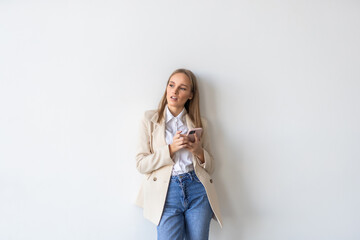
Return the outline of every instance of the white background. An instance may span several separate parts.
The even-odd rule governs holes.
[[[71,240],[156,239],[156,227],[143,218],[141,209],[133,204],[142,178],[135,168],[135,149],[139,122],[145,110],[156,108],[164,91],[167,78],[176,67],[190,68],[199,78],[202,113],[209,121],[213,150],[216,161],[215,183],[219,193],[224,222],[223,230],[212,220],[210,240],[360,240],[360,105],[360,2],[355,0],[302,1],[298,0],[196,1],[183,0],[145,1],[86,0],[62,1],[21,1],[1,0],[0,8],[0,240]]]

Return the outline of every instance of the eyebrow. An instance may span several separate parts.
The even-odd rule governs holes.
[[[185,84],[179,84],[185,86],[185,87],[189,87]],[[168,82],[176,84],[174,83],[176,82],[171,81]]]

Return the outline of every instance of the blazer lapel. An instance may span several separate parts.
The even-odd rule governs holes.
[[[190,118],[188,114],[186,114],[186,121],[188,129],[188,131],[189,131],[194,128],[195,128],[195,126],[193,122]],[[196,171],[198,163],[195,159],[195,157],[192,153],[192,161],[194,165],[195,171]]]
[[[191,119],[190,120],[189,114],[186,114],[186,121],[188,129],[188,131],[194,128],[195,128],[195,126]]]
[[[157,122],[158,116],[157,112],[156,115],[155,113],[151,120],[152,121],[154,125],[154,129],[152,133],[153,137],[153,145],[155,148],[158,147],[166,145],[165,132],[165,112],[164,110],[164,115],[160,123]]]

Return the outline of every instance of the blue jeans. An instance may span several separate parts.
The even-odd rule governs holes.
[[[158,240],[208,240],[209,232],[210,223],[213,213],[207,197],[205,189],[193,171],[190,172],[171,177],[168,190],[165,204],[161,220],[157,228]]]

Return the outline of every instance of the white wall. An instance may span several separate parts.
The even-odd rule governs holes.
[[[135,145],[139,121],[144,111],[157,107],[169,75],[176,68],[185,67],[194,71],[200,82],[203,114],[210,122],[213,150],[217,163],[215,176],[224,218],[224,229],[212,222],[210,239],[273,240],[360,240],[360,175],[360,93],[360,2],[355,0],[321,1],[278,0],[216,1],[169,0],[165,1],[79,1],[18,1],[2,0],[0,7],[0,240],[66,240],[156,239],[156,227],[142,217],[142,211],[133,204],[142,177],[135,169]]]

